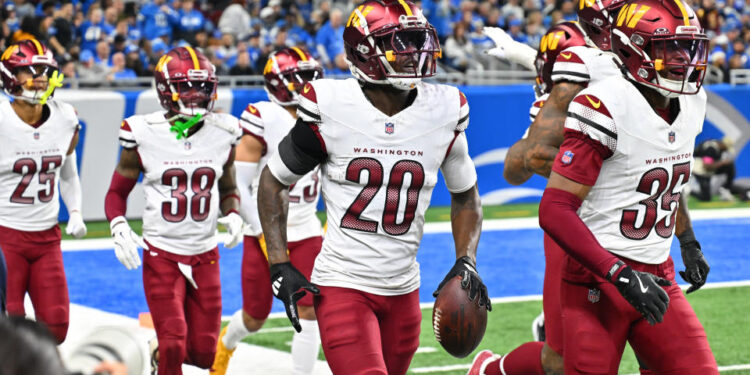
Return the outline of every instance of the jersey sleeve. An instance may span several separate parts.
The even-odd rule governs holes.
[[[291,185],[297,181],[325,160],[327,156],[325,143],[318,129],[318,125],[314,123],[309,123],[299,117],[297,122],[290,132],[283,138],[278,147],[278,151],[268,162],[269,171],[281,182],[286,185]]]
[[[264,124],[261,114],[257,107],[253,106],[252,104],[248,104],[246,108],[243,111],[240,118],[240,125],[244,134],[248,135],[248,134],[260,139],[263,139],[265,131]]]
[[[555,172],[584,185],[593,186],[597,178],[604,160],[612,156],[616,149],[617,143],[617,133],[614,120],[605,105],[599,98],[590,94],[582,94],[573,99],[568,109],[568,116],[565,124],[564,139],[552,168]]]
[[[564,50],[566,51],[559,53],[554,63],[551,75],[552,82],[569,81],[579,83],[586,83],[590,81],[590,74],[588,69],[582,58],[577,54],[569,49]]]
[[[530,122],[534,123],[533,122],[541,110],[548,96],[546,95],[534,101],[534,102],[530,108],[529,113]]]
[[[134,149],[137,147],[137,143],[130,126],[127,121],[128,120],[123,120],[120,126],[119,135],[119,142],[122,147],[126,149]]]
[[[315,90],[312,84],[308,81],[303,88],[301,95],[299,96],[297,113],[299,118],[308,123],[320,124],[322,120]]]
[[[455,131],[462,132],[468,127],[469,123],[469,107],[468,102],[463,92],[459,91],[460,103],[458,119],[456,126]]]
[[[465,133],[456,131],[455,136],[446,153],[446,157],[441,165],[441,170],[443,174],[448,190],[453,193],[460,193],[468,190],[476,184],[477,178],[476,170],[473,162],[468,152],[468,145]]]

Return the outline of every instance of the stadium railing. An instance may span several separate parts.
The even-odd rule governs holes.
[[[734,69],[730,71],[730,84],[733,85],[750,84],[750,69]]]

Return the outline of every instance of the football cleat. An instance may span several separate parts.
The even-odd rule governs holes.
[[[483,350],[476,354],[467,375],[485,375],[485,370],[489,364],[500,359],[503,356],[492,353],[490,350]]]
[[[546,340],[544,312],[542,311],[533,321],[531,326],[532,332],[533,337],[535,341],[543,342]]]
[[[225,326],[221,331],[217,343],[217,348],[214,361],[212,366],[210,370],[210,375],[222,375],[226,374],[228,368],[229,362],[233,354],[236,349],[229,349],[225,346],[223,342],[223,338],[227,332],[229,326]]]

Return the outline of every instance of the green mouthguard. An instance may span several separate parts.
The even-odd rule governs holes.
[[[190,119],[186,121],[175,120],[175,125],[170,127],[170,131],[175,132],[176,134],[176,139],[179,140],[182,138],[187,138],[187,131],[198,123],[202,120],[202,114],[197,114]]]

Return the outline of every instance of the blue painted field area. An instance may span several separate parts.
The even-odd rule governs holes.
[[[68,281],[71,302],[107,311],[136,317],[138,313],[148,311],[142,288],[141,270],[127,271],[116,259],[112,250],[106,251],[82,251],[64,252],[64,260]],[[502,297],[541,294],[544,269],[542,243],[542,231],[537,229],[483,231],[479,249],[479,271],[492,297]],[[709,282],[750,280],[750,255],[747,251],[750,240],[750,218],[735,219],[717,219],[694,221],[694,229],[711,267]],[[421,302],[433,302],[431,294],[440,281],[453,264],[455,258],[451,233],[425,234],[418,256],[422,273]],[[241,307],[240,278],[241,247],[231,250],[221,249],[221,265],[224,305],[224,315],[231,314]],[[683,269],[678,243],[675,239],[671,249],[678,270]],[[282,305],[275,303],[273,311],[283,311]]]

